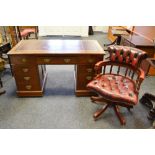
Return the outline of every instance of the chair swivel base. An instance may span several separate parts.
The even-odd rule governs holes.
[[[126,123],[125,119],[124,118],[120,113],[119,111],[119,107],[116,105],[114,106],[112,106],[121,124],[121,125],[125,125]],[[94,114],[93,116],[95,121],[100,117],[98,116],[102,116],[100,115],[105,112],[110,105],[106,104],[108,105],[102,107],[102,109],[97,110]]]
[[[91,101],[97,104],[105,104],[102,108],[98,110],[94,113],[93,117],[95,121],[106,111],[108,107],[112,107],[115,112],[115,113],[119,120],[121,124],[121,125],[125,125],[126,123],[125,118],[121,115],[119,107],[119,105],[108,102],[107,103],[103,97],[92,96],[91,99]],[[132,106],[127,106],[125,107],[129,110],[134,107]]]

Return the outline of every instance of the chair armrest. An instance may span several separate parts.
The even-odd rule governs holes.
[[[139,76],[136,82],[137,84],[137,90],[139,91],[141,84],[143,81],[145,77],[145,72],[140,68],[138,68]]]
[[[145,72],[140,68],[137,69],[140,71],[139,79],[141,79],[143,81],[145,77]]]
[[[102,66],[105,66],[111,62],[108,60],[104,60],[106,61],[100,61],[95,64],[95,70],[101,69]]]
[[[103,60],[105,61],[100,61],[96,63],[94,68],[96,75],[100,73],[103,66],[105,66],[111,62],[108,60]]]

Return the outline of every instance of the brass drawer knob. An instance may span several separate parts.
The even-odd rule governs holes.
[[[27,60],[28,59],[23,58],[22,61],[23,62],[25,63]]]
[[[46,63],[50,62],[52,60],[48,58],[45,58],[44,61]]]
[[[90,73],[94,70],[91,68],[87,68],[87,72]]]
[[[30,70],[27,68],[23,68],[22,71],[26,73],[27,72]]]
[[[24,77],[24,80],[28,81],[29,79],[30,81],[30,77]]]
[[[33,87],[31,85],[27,85],[24,87],[28,90],[29,90]]]
[[[95,60],[92,59],[88,59],[88,62],[91,63]]]
[[[65,63],[69,63],[71,60],[72,59],[66,58],[64,60]]]
[[[92,78],[92,76],[86,76],[87,81],[88,80],[91,80]]]

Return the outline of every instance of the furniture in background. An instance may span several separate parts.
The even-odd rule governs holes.
[[[3,87],[2,78],[1,80],[2,74],[4,70],[5,61],[0,57],[0,88]]]
[[[7,32],[9,35],[9,39],[8,39],[11,45],[11,47],[14,47],[20,40],[18,36],[18,34],[16,26],[8,26],[7,28]]]
[[[89,27],[87,26],[38,26],[39,36],[59,36],[57,35],[61,36],[59,35],[64,36],[79,36],[88,37]]]
[[[11,49],[15,42],[15,39],[12,35],[12,29],[13,31],[15,27],[5,26],[1,26],[0,29],[0,56],[5,62],[5,67],[3,68],[7,69],[11,69],[10,61],[8,56],[7,54],[10,49],[11,51]],[[12,69],[11,72],[12,74]]]
[[[91,98],[92,102],[96,103],[97,104],[104,104],[103,108],[96,111],[93,116],[95,120],[109,107],[113,108],[122,125],[126,124],[125,123],[125,119],[121,115],[119,111],[119,107],[124,107],[130,110],[133,106],[137,105],[138,101],[138,95],[140,87],[145,75],[143,70],[139,67],[143,59],[147,58],[147,54],[143,51],[142,50],[130,47],[118,46],[108,46],[108,51],[110,55],[110,59],[108,60],[98,62],[95,66],[96,75],[92,81],[87,85],[87,88],[93,92],[95,92],[97,96],[92,96]]]
[[[0,56],[4,61],[5,59],[5,69],[7,69],[6,65],[9,65],[9,69],[11,69],[11,73],[12,73],[11,64],[10,65],[10,60],[7,53],[11,50],[11,46],[10,42],[4,42],[6,43],[3,42],[0,46]]]
[[[149,115],[148,114],[148,119],[155,121],[155,105],[153,105],[152,101],[155,101],[155,95],[150,93],[145,93],[140,100],[141,103],[145,105],[149,108],[150,108]],[[147,58],[147,60],[150,66],[153,66],[151,67],[155,68],[155,58]]]
[[[139,48],[147,52],[149,57],[151,58],[155,58],[155,50],[154,48],[155,44],[154,39],[155,41],[155,26],[132,26],[134,27],[130,29],[126,28],[130,31],[130,36],[126,37],[128,36],[121,36],[124,38],[128,38],[128,41],[132,43],[127,45],[128,47],[129,45],[134,47]],[[151,66],[149,70],[148,75],[155,75],[155,69]],[[145,60],[143,64],[143,67],[144,65],[146,69],[144,70],[147,70],[147,66],[149,65],[147,61]]]
[[[1,79],[4,69],[5,62],[0,56],[0,95],[4,94],[6,92],[3,88],[3,86],[2,79]]]
[[[127,28],[128,27],[122,26],[109,26],[108,33],[108,38],[111,42],[111,44],[105,45],[105,46],[117,44],[118,45],[120,45],[121,40],[121,36],[124,35],[129,35],[130,30],[129,32]]]
[[[93,35],[94,34],[93,27],[94,26],[89,26],[89,31],[88,29],[89,32],[88,33],[89,35]]]
[[[0,26],[0,44],[2,45],[3,43],[3,45],[7,43],[10,43],[11,44],[11,48],[12,47],[17,44],[18,40],[16,31],[15,26]]]
[[[127,36],[130,34],[125,30],[127,29],[113,29],[112,32],[113,36],[116,36],[116,41],[115,39],[114,44],[116,42],[117,45],[120,45],[121,41],[121,37],[123,36]]]
[[[154,40],[147,39],[149,38],[143,37],[142,36],[135,34],[137,33],[132,33],[128,36],[122,36],[121,39],[122,37],[121,41],[121,45],[126,46],[134,47],[140,49],[144,51],[148,54],[148,57],[153,58],[155,53],[155,45],[153,41]],[[148,75],[155,75],[155,69],[154,69],[151,67],[150,66],[148,62],[149,61],[144,60],[141,65],[141,68],[145,71],[146,75],[148,72]]]
[[[20,40],[25,39],[30,39],[28,38],[32,35],[30,34],[34,34],[34,38],[37,39],[38,39],[38,26],[17,26],[18,35]]]
[[[44,88],[47,75],[46,70],[41,66],[46,64],[50,65],[55,64],[75,65],[75,90],[76,96],[84,96],[91,95],[90,91],[86,87],[87,83],[91,81],[94,74],[94,64],[99,61],[103,60],[103,57],[105,53],[97,41],[93,40],[22,40],[9,52],[9,56],[11,61],[14,77],[16,82],[17,90],[17,96],[42,96]]]

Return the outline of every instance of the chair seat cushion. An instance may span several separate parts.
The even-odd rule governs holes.
[[[125,103],[133,105],[137,104],[138,100],[138,95],[135,90],[136,90],[136,87],[134,81],[126,77],[120,75],[110,74],[104,74],[106,75],[101,75],[94,80],[92,80],[89,84],[88,82],[87,88],[93,91],[94,91],[100,95],[104,98],[111,101],[116,102]]]

